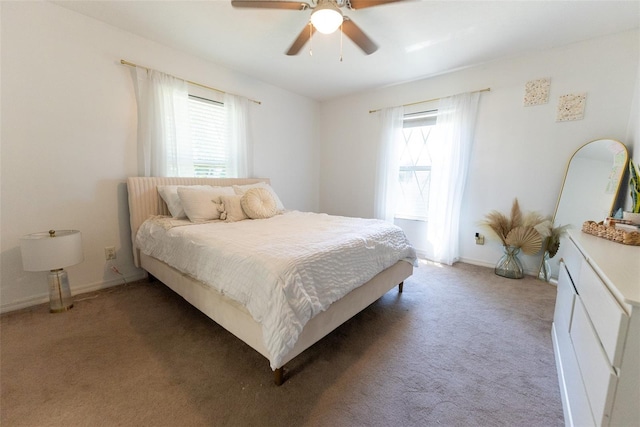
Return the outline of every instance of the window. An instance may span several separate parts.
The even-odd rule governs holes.
[[[194,177],[228,177],[230,150],[228,143],[226,114],[224,104],[189,94],[189,122],[191,150],[193,161]]]
[[[397,202],[396,218],[427,221],[427,217],[429,198],[429,191],[431,172],[431,147],[430,135],[436,123],[437,109],[423,112],[404,115],[402,148],[401,152],[399,173],[400,191]]]

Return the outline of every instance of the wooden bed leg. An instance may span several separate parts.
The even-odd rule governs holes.
[[[283,368],[281,367],[279,368],[277,368],[274,372],[274,381],[276,385],[277,386],[281,386],[283,382]]]
[[[400,283],[399,283],[398,287],[399,293],[402,293],[403,291],[403,282],[402,282]]]

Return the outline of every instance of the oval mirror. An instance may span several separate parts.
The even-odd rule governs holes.
[[[570,159],[564,178],[563,184],[554,215],[554,226],[570,225],[571,230],[580,230],[584,221],[591,220],[599,222],[612,215],[616,208],[616,201],[623,175],[627,165],[628,155],[626,146],[618,141],[610,139],[599,139],[588,143],[579,148]],[[560,260],[562,256],[562,244],[550,265],[552,278],[557,279]]]

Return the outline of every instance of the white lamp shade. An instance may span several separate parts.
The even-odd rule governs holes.
[[[81,232],[77,230],[55,230],[55,237],[51,237],[50,232],[41,232],[29,234],[20,238],[23,267],[25,271],[45,271],[58,269],[77,264],[83,261],[83,256]]]
[[[339,28],[343,21],[343,16],[340,10],[335,8],[331,4],[327,4],[318,7],[312,14],[310,20],[318,32],[325,34],[330,34],[334,32]]]

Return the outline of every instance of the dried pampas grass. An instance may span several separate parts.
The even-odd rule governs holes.
[[[485,216],[485,220],[480,223],[488,234],[502,241],[504,245],[507,245],[506,238],[511,228],[510,224],[511,224],[510,220],[503,214],[496,211],[492,211]]]
[[[543,235],[535,228],[549,219],[536,212],[530,212],[523,215],[517,197],[513,202],[509,217],[500,212],[494,210],[488,213],[480,224],[490,237],[494,237],[501,241],[504,246],[511,246],[519,248],[526,254],[534,254],[539,251],[542,246]]]

